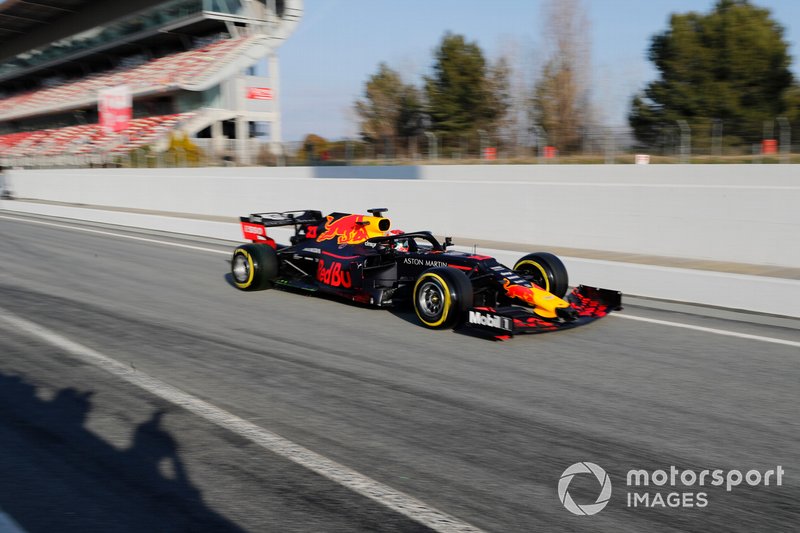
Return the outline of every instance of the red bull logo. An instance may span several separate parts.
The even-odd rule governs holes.
[[[371,237],[370,233],[367,228],[367,225],[363,224],[365,218],[369,218],[362,215],[348,215],[335,219],[330,214],[324,227],[325,231],[317,237],[317,242],[321,242],[338,238],[337,244],[356,244],[364,242]]]
[[[390,228],[391,224],[387,218],[361,215],[343,215],[336,219],[333,215],[329,215],[325,224],[323,233],[316,238],[319,243],[328,240],[337,239],[337,244],[360,244],[371,238],[384,235]]]
[[[516,298],[522,300],[535,307],[536,303],[534,297],[535,296],[533,290],[529,287],[521,285],[512,284],[508,279],[504,279],[503,284],[507,296],[511,298]]]
[[[503,284],[507,297],[519,299],[523,301],[534,308],[534,312],[540,316],[546,318],[555,318],[558,316],[556,310],[560,308],[564,308],[569,307],[569,303],[534,285],[530,287],[513,284],[510,280],[505,278]]]
[[[342,264],[338,262],[334,262],[327,267],[326,266],[323,260],[319,260],[316,279],[325,284],[335,287],[352,288],[352,280],[350,272],[342,269]]]

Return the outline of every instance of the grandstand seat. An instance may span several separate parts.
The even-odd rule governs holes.
[[[120,132],[107,132],[99,124],[90,124],[43,130],[0,135],[0,157],[48,156],[72,154],[123,153],[155,142],[178,126],[181,122],[194,116],[194,112],[184,113],[135,119],[131,120],[128,128]]]
[[[129,86],[133,94],[166,88],[172,86],[190,83],[224,63],[225,58],[247,45],[251,39],[247,36],[220,40],[196,49],[153,59],[145,63],[133,66],[119,68],[105,73],[95,74],[79,80],[66,81],[60,84],[23,93],[0,99],[0,116],[7,119],[19,114],[34,112],[38,109],[45,110],[57,103],[61,105],[73,102],[77,105],[85,105],[87,101],[96,101],[98,90],[124,84]]]

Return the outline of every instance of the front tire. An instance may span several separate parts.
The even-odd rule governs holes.
[[[534,283],[557,297],[562,298],[565,296],[568,289],[568,274],[566,268],[561,260],[553,254],[546,252],[536,252],[524,256],[516,263],[513,270],[518,273],[529,277]]]
[[[446,267],[435,267],[427,270],[421,274],[414,285],[413,296],[413,307],[422,325],[431,329],[442,329],[451,327],[457,323],[473,305],[473,292],[471,283],[466,275],[459,270]]]
[[[246,244],[238,247],[234,250],[231,262],[231,274],[234,285],[239,289],[245,291],[254,291],[267,289],[272,287],[274,281],[277,277],[279,264],[277,254],[272,247],[261,244]]]

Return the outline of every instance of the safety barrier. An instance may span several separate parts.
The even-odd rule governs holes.
[[[474,240],[499,241],[523,245],[551,246],[800,268],[800,247],[796,245],[800,229],[800,176],[795,165],[516,165],[477,166],[437,166],[234,168],[9,170],[7,180],[15,195],[21,198],[120,208],[234,217],[252,212],[311,208],[326,211],[364,212],[369,207],[388,207],[395,227],[407,230],[430,229],[439,235],[452,235],[462,245]]]

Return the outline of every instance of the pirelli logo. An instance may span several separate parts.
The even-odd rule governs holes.
[[[512,320],[509,318],[500,316],[495,314],[477,311],[469,311],[468,321],[470,324],[482,326],[499,329],[506,331],[512,331]]]

